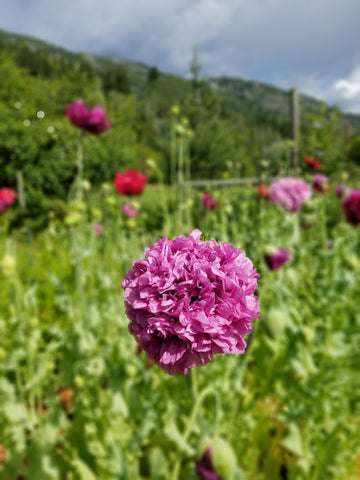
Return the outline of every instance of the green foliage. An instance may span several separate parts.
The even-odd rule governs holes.
[[[341,119],[341,113],[339,109],[330,109],[323,103],[319,113],[311,113],[303,115],[304,119],[301,134],[301,142],[300,149],[302,156],[307,155],[321,160],[322,172],[326,174],[331,174],[338,171],[344,171],[346,164],[346,125]]]
[[[360,448],[358,435],[360,402],[358,377],[360,328],[357,300],[360,265],[358,231],[343,221],[340,201],[333,192],[311,198],[306,208],[315,213],[311,230],[300,229],[305,212],[289,213],[259,197],[255,188],[234,188],[213,192],[221,202],[216,210],[206,212],[200,203],[201,191],[191,191],[185,196],[160,184],[147,186],[142,196],[135,199],[140,214],[130,222],[118,213],[128,198],[117,196],[105,185],[99,190],[71,190],[64,221],[53,217],[47,229],[27,240],[22,231],[7,237],[3,225],[0,247],[0,280],[4,286],[0,293],[0,411],[1,445],[6,451],[5,461],[0,462],[0,477],[15,478],[20,474],[30,477],[60,480],[69,476],[81,479],[196,479],[194,464],[209,442],[215,447],[214,463],[225,478],[240,479],[343,480],[352,478]],[[201,228],[206,238],[229,242],[243,249],[254,262],[260,274],[258,293],[261,303],[261,319],[256,321],[245,355],[216,355],[208,365],[192,370],[190,374],[170,376],[152,363],[129,336],[121,286],[122,279],[134,260],[143,258],[143,249],[162,236],[172,237],[195,228]],[[291,261],[277,272],[268,270],[264,260],[264,250],[267,243],[291,248]],[[100,222],[104,228],[102,235],[94,233],[94,225]],[[178,218],[189,219],[189,224],[177,224]],[[78,213],[76,221],[68,219],[74,212]],[[191,199],[184,205],[178,198]],[[190,208],[188,217],[181,211]]]

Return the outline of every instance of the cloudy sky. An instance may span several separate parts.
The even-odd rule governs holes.
[[[198,45],[203,67],[203,75],[208,77],[224,75],[259,81],[284,88],[297,87],[301,92],[340,106],[345,111],[360,113],[360,37],[359,32],[360,0],[136,0],[59,0],[54,2],[47,0],[0,0],[0,29],[33,36],[73,51],[121,57],[157,66],[161,71],[187,76],[194,46]]]

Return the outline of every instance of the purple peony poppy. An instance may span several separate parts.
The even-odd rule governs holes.
[[[269,254],[265,255],[265,260],[270,270],[277,270],[289,261],[290,257],[290,253],[288,249],[277,248],[275,251]]]
[[[189,368],[207,364],[215,353],[244,353],[246,346],[244,338],[252,329],[251,321],[259,317],[259,300],[254,294],[259,276],[251,260],[245,256],[245,252],[227,243],[200,240],[201,234],[200,230],[195,230],[188,236],[180,236],[172,240],[162,238],[145,250],[146,259],[134,262],[132,270],[126,274],[122,283],[125,298],[126,314],[131,321],[129,329],[141,348],[162,368],[170,374],[186,374]]]
[[[204,451],[200,459],[197,461],[195,466],[198,477],[201,480],[220,480],[220,478],[215,471],[213,465],[211,453],[211,448],[209,445]]]
[[[220,201],[214,198],[209,194],[208,193],[204,193],[202,196],[202,203],[205,208],[209,210],[211,210],[217,207]]]
[[[360,225],[360,190],[352,190],[344,200],[343,203],[343,208],[344,212],[347,222],[355,226]]]
[[[65,111],[67,116],[73,125],[86,130],[96,135],[101,134],[111,126],[106,116],[106,111],[102,107],[96,106],[89,110],[84,104],[82,99],[79,99],[75,102],[71,103],[67,105]]]
[[[303,180],[291,177],[286,177],[272,184],[268,193],[268,198],[272,203],[280,205],[286,210],[293,212],[300,211],[303,203],[310,198],[312,194],[310,186]]]

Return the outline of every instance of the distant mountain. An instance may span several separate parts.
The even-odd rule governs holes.
[[[175,77],[181,81],[181,77],[158,71],[157,66],[149,66],[142,63],[132,61],[127,59],[72,52],[44,41],[28,36],[0,30],[0,48],[4,46],[16,49],[27,48],[35,55],[53,60],[63,61],[70,65],[81,62],[96,73],[103,76],[116,71],[125,73],[129,84],[129,90],[137,94],[142,94],[146,89],[151,72],[167,77]],[[273,86],[252,80],[222,76],[208,79],[210,85],[223,100],[228,108],[236,113],[242,114],[251,121],[273,121],[281,127],[281,123],[288,123],[290,104],[289,91]],[[299,93],[300,110],[315,113],[319,112],[324,102],[306,95]],[[352,127],[352,133],[360,133],[360,115],[342,113],[343,122],[350,122]],[[190,81],[182,78],[185,83]]]

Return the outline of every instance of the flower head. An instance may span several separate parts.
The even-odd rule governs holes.
[[[288,249],[277,248],[272,252],[265,255],[265,260],[270,270],[277,270],[289,261],[290,257],[290,253]]]
[[[259,195],[264,198],[268,198],[270,187],[268,186],[259,185],[257,188]]]
[[[201,231],[195,230],[188,236],[180,236],[172,240],[162,238],[145,250],[146,259],[134,262],[132,270],[126,274],[122,283],[125,299],[126,313],[131,322],[128,329],[143,350],[162,368],[170,374],[186,374],[189,368],[207,364],[215,353],[244,353],[246,346],[245,337],[252,329],[251,323],[255,318],[259,318],[259,301],[254,294],[259,276],[251,260],[245,256],[245,252],[227,243],[218,243],[214,241],[200,241]]]
[[[291,177],[286,177],[274,183],[273,183],[269,190],[268,197],[271,202],[280,205],[286,210],[294,212],[296,211],[300,211],[303,203],[310,198],[312,194],[310,186],[303,180]]]
[[[345,186],[342,184],[337,184],[334,189],[337,196],[337,197],[342,198],[349,194],[351,191],[351,189],[350,188]]]
[[[310,157],[311,156],[305,156],[304,159],[305,163],[310,167],[315,170],[317,170],[321,168],[320,161],[319,159]]]
[[[341,198],[343,197],[345,192],[345,188],[343,184],[337,184],[334,189],[337,196],[337,197]]]
[[[321,193],[324,193],[328,191],[330,187],[329,181],[327,176],[326,175],[318,174],[314,174],[313,177],[313,187],[314,191]]]
[[[100,235],[101,234],[103,233],[104,228],[102,224],[98,223],[96,225],[95,223],[94,229],[95,233]]]
[[[86,130],[96,135],[101,134],[111,126],[109,121],[106,116],[106,111],[102,107],[96,106],[89,110],[84,104],[82,99],[79,99],[75,102],[71,103],[67,105],[65,111],[67,116],[73,125]]]
[[[3,187],[5,188],[0,188],[0,213],[2,213],[6,211],[15,201],[17,197],[17,196],[16,192],[9,188]]]
[[[204,193],[202,196],[202,203],[205,208],[209,210],[215,209],[218,206],[219,202],[220,201],[214,198],[209,194],[208,193]]]
[[[352,190],[344,200],[343,203],[343,208],[344,212],[347,222],[355,226],[360,225],[360,190]]]
[[[114,180],[114,184],[119,194],[124,195],[137,195],[141,194],[147,182],[148,178],[140,172],[136,170],[129,170],[123,173],[116,173]]]
[[[123,215],[129,218],[136,218],[138,214],[138,210],[132,205],[128,203],[124,205],[123,204],[122,211]]]

